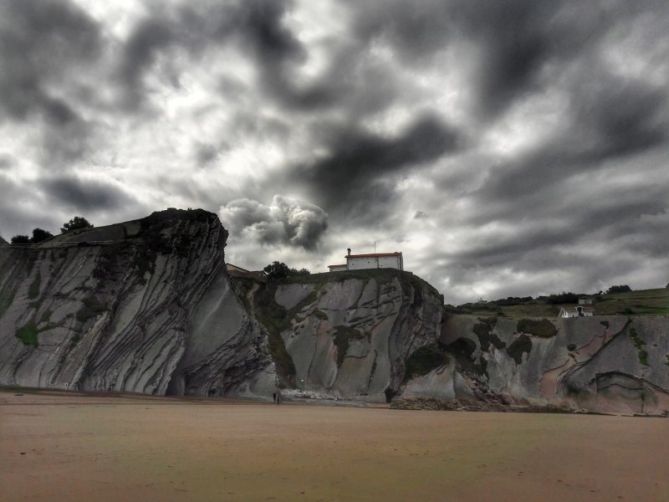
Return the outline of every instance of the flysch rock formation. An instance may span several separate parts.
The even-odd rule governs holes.
[[[669,409],[669,318],[665,316],[599,316],[586,318],[513,320],[501,317],[481,318],[463,315],[453,315],[446,320],[440,342],[446,356],[446,362],[423,375],[411,379],[402,389],[401,400],[438,399],[486,409],[529,405],[537,409],[552,408],[557,410],[625,414],[666,415]]]
[[[215,215],[201,210],[166,210],[140,220],[61,235],[37,245],[0,247],[0,385],[95,391],[121,391],[151,394],[236,395],[266,398],[273,393],[276,377],[264,329],[248,313],[231,289],[223,259],[227,233]]]
[[[291,283],[264,286],[253,295],[249,303],[254,305],[254,312],[268,329],[278,370],[285,387],[296,389],[296,395],[324,398],[384,402],[397,393],[403,378],[405,361],[411,352],[424,345],[434,343],[441,331],[443,298],[433,287],[409,273],[387,269],[331,274],[319,274],[296,279]]]
[[[388,269],[315,274],[266,283],[255,278],[230,277],[225,270],[224,253],[227,233],[215,215],[201,210],[170,210],[135,221],[63,234],[38,244],[9,245],[0,240],[0,385],[93,391],[119,391],[163,395],[238,396],[269,400],[279,387],[286,397],[374,402],[392,401],[392,406],[443,409],[527,409],[667,416],[669,409],[669,316],[603,316],[563,319],[510,319],[502,316],[480,317],[445,312],[441,293],[411,273]]]

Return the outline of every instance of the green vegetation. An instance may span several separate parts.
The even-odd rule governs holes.
[[[608,294],[623,293],[631,292],[633,290],[627,285],[614,285],[609,288],[606,293]]]
[[[532,347],[532,342],[529,336],[522,334],[512,342],[507,349],[507,352],[511,358],[512,357],[517,364],[522,364],[522,357],[523,353],[530,354]]]
[[[94,226],[83,217],[76,216],[67,222],[60,228],[62,234],[77,230],[93,228]]]
[[[370,335],[363,333],[356,329],[346,326],[336,326],[333,338],[333,342],[337,349],[337,366],[340,367],[344,360],[348,350],[350,339],[362,339]]]
[[[16,330],[15,336],[21,340],[25,346],[29,346],[38,347],[38,335],[39,331],[34,323],[31,322]]]
[[[11,238],[11,243],[12,245],[21,244],[30,244],[30,237],[26,235],[16,235]]]
[[[668,367],[669,365],[669,354],[667,354],[665,355],[666,361],[665,363]]]
[[[636,331],[634,327],[629,327],[629,336],[638,352],[638,359],[641,365],[649,366],[648,361],[648,353],[645,349],[646,342],[642,339]]]
[[[409,357],[406,362],[405,376],[404,379],[406,381],[414,377],[424,375],[435,369],[448,363],[449,359],[447,354],[436,344],[432,344],[421,347],[414,351]]]
[[[313,312],[313,315],[317,318],[321,320],[326,321],[328,320],[328,317],[326,313],[319,309],[315,309]]]
[[[665,288],[642,290],[602,295],[598,297],[597,302],[594,306],[595,314],[600,315],[669,315],[669,290]]]
[[[272,262],[274,263],[268,265],[263,269],[267,277],[268,281],[274,281],[283,279],[289,277],[297,277],[310,275],[310,272],[304,268],[299,270],[288,267],[285,263],[276,261]]]
[[[29,287],[28,294],[28,298],[32,300],[37,298],[40,293],[41,277],[40,271],[38,270],[33,281],[32,282]]]
[[[457,307],[445,306],[446,311],[458,314],[466,314],[478,316],[504,316],[512,319],[545,318],[557,317],[561,307],[573,308],[578,298],[587,295],[576,295],[572,293],[561,294],[535,298],[525,297],[464,304]],[[595,315],[669,315],[669,289],[665,288],[656,289],[589,295],[593,302],[592,306]],[[569,299],[572,294],[572,303],[551,303],[560,299]]]
[[[307,304],[315,299],[315,292],[309,295],[291,310],[287,310],[275,302],[274,298],[277,287],[277,283],[269,283],[261,287],[255,295],[254,301],[256,317],[268,332],[269,347],[279,375],[288,385],[295,385],[296,370],[292,358],[286,349],[281,333],[291,327],[291,318]]]
[[[553,324],[546,319],[537,320],[529,319],[522,319],[517,324],[517,331],[521,333],[525,333],[542,338],[549,338],[553,337],[557,334],[557,330]]]
[[[482,350],[488,351],[491,343],[498,349],[503,349],[507,345],[492,332],[497,322],[497,317],[490,317],[488,318],[479,318],[480,322],[474,325],[473,330],[477,336]]]
[[[32,236],[31,241],[33,243],[37,243],[42,242],[49,239],[53,237],[53,234],[43,229],[39,228],[35,228],[32,232]]]

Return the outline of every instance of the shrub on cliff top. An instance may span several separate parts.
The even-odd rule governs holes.
[[[28,244],[31,242],[29,236],[25,235],[17,235],[11,238],[11,243],[12,245],[19,244]]]
[[[75,230],[93,228],[94,226],[83,217],[77,216],[65,223],[64,223],[60,230],[64,234]]]
[[[53,234],[43,229],[39,228],[35,228],[32,232],[32,236],[31,241],[33,243],[38,243],[44,241],[53,237]]]
[[[269,281],[282,279],[293,276],[299,276],[310,275],[310,272],[304,268],[299,270],[288,267],[285,263],[276,261],[272,262],[274,263],[268,265],[263,269],[267,276],[267,278]]]
[[[630,292],[633,290],[627,285],[613,285],[615,286],[611,286],[607,291],[607,294],[616,293],[621,293]]]

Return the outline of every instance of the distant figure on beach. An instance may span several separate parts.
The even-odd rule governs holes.
[[[276,405],[277,401],[277,394],[275,391],[273,394],[273,401]]]

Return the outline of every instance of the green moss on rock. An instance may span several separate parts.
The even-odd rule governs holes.
[[[293,361],[285,346],[281,333],[291,326],[291,315],[286,309],[274,301],[274,296],[276,292],[276,284],[264,285],[254,296],[255,312],[258,319],[268,332],[269,349],[276,366],[278,374],[283,381],[289,385],[295,385],[296,368]]]
[[[507,352],[511,358],[512,357],[517,364],[522,364],[522,359],[523,353],[530,354],[532,347],[532,342],[529,336],[522,334],[512,342],[507,349]]]
[[[337,349],[337,366],[339,367],[342,365],[348,350],[349,344],[351,339],[363,339],[366,335],[358,330],[347,326],[336,326],[333,338],[333,342]]]
[[[479,318],[480,322],[474,325],[473,330],[479,340],[481,350],[485,351],[489,351],[490,345],[491,344],[500,350],[505,348],[506,346],[505,342],[500,339],[496,334],[492,333],[492,331],[495,327],[497,321],[497,317],[491,317],[487,318]]]
[[[315,309],[313,312],[313,315],[317,318],[323,321],[327,321],[328,319],[328,317],[326,313],[319,309]]]
[[[436,344],[431,344],[419,348],[412,353],[407,360],[405,372],[405,381],[411,378],[424,375],[435,369],[448,363],[449,359],[447,354]]]
[[[21,340],[25,346],[29,346],[38,347],[39,343],[38,338],[39,331],[34,323],[31,322],[16,330],[15,336]]]
[[[640,364],[647,366],[649,366],[648,361],[648,353],[645,349],[646,342],[642,339],[633,326],[629,330],[629,336],[631,339],[633,344],[637,350],[637,354]]]
[[[517,330],[519,333],[523,333],[542,338],[550,338],[556,336],[557,330],[553,324],[547,319],[536,320],[530,319],[521,319],[517,325]]]

